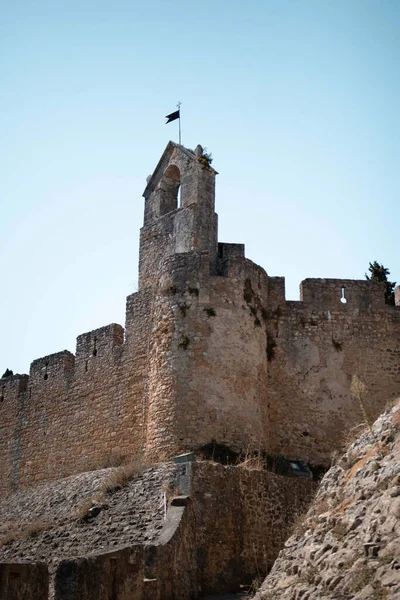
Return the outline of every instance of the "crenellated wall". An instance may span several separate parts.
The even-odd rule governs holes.
[[[348,314],[355,315],[357,310],[362,313],[367,313],[376,310],[385,309],[384,290],[384,284],[373,281],[361,280],[331,279],[305,279],[300,286],[300,301],[317,309],[334,309],[342,305],[343,310],[346,309]]]
[[[19,376],[1,380],[3,400],[0,404],[2,464],[1,490],[6,490],[17,486],[60,477],[106,464],[112,457],[133,455],[143,447],[142,431],[143,410],[141,400],[143,394],[144,366],[139,357],[141,349],[140,336],[145,337],[144,325],[136,331],[131,331],[132,344],[124,343],[123,337],[124,331],[121,326],[113,324],[77,337],[76,356],[66,351],[55,354],[36,360],[32,363],[29,376]]]
[[[362,411],[349,390],[355,374],[365,383],[365,403],[372,417],[381,411],[387,401],[400,394],[400,287],[395,289],[396,307],[385,305],[382,284],[371,281],[327,279],[306,279],[300,286],[300,302],[285,301],[285,278],[271,277],[260,267],[245,258],[243,244],[217,243],[217,216],[214,210],[216,172],[204,162],[200,145],[193,152],[170,142],[146,187],[144,219],[140,242],[139,291],[127,297],[125,330],[116,323],[78,336],[75,356],[67,350],[33,361],[29,374],[0,380],[0,492],[85,470],[143,451],[153,459],[164,459],[187,450],[197,450],[211,441],[226,445],[238,452],[263,450],[326,465],[346,430],[363,420]]]
[[[299,457],[315,463],[328,464],[331,454],[340,444],[347,430],[365,420],[360,404],[351,394],[351,384],[354,374],[366,385],[363,400],[370,418],[374,419],[390,400],[400,395],[400,306],[385,306],[383,286],[378,282],[328,279],[307,279],[300,286],[302,301],[282,303],[270,321],[270,353],[268,367],[268,413],[270,424],[270,439],[268,448],[271,453]],[[343,293],[347,301],[343,302]]]

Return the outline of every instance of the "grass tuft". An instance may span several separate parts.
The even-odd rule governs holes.
[[[18,540],[22,540],[37,536],[39,534],[44,531],[50,530],[54,527],[54,523],[39,521],[34,521],[25,525],[20,529],[8,532],[0,539],[0,547],[8,544]]]
[[[142,456],[138,456],[128,464],[120,466],[110,473],[103,483],[100,489],[102,494],[108,494],[125,487],[130,480],[150,467],[150,463],[144,460]]]

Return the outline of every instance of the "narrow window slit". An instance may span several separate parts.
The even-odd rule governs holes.
[[[341,303],[346,304],[347,302],[347,300],[345,296],[345,288],[343,285],[342,289],[342,293],[341,300],[340,298]]]

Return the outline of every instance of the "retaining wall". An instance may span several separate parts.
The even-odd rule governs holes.
[[[176,466],[175,484],[182,495],[173,497],[164,527],[156,543],[131,546],[106,553],[60,561],[55,578],[55,600],[193,600],[207,593],[234,592],[257,576],[265,577],[290,531],[291,524],[300,513],[304,512],[310,502],[316,487],[312,481],[284,477],[263,471],[250,471],[241,467],[227,467],[207,462],[188,462]],[[41,572],[32,600],[47,600],[46,566],[33,564],[16,566],[23,574],[19,584],[7,584],[8,596],[0,596],[0,600],[22,600],[24,591],[35,580],[35,573]],[[12,572],[14,565],[1,565],[0,574]]]

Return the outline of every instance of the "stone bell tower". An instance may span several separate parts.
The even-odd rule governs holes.
[[[199,145],[194,152],[175,143],[169,142],[154,172],[150,177],[143,195],[145,199],[144,222],[140,238],[139,279],[139,289],[156,286],[160,276],[160,266],[165,258],[174,254],[192,252],[208,252],[210,260],[210,272],[214,272],[217,254],[217,216],[215,212],[215,176],[217,172],[209,166],[203,154],[203,148]]]
[[[200,145],[193,151],[175,143],[169,142],[143,194],[145,199],[144,222],[140,236],[139,286],[134,314],[141,314],[146,321],[145,348],[141,356],[145,364],[145,375],[142,397],[144,451],[151,459],[163,459],[183,451],[197,450],[214,441],[226,445],[235,450],[263,447],[266,415],[263,405],[266,395],[267,376],[266,331],[257,315],[268,295],[268,281],[265,271],[244,258],[244,245],[218,243],[215,207],[215,171],[209,164]],[[132,339],[144,330],[139,319],[132,320]]]

